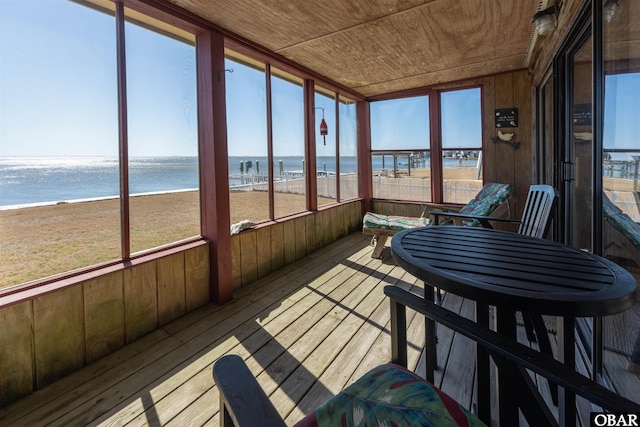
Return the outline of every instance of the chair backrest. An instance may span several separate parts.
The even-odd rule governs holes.
[[[506,212],[510,218],[509,198],[514,192],[514,187],[508,184],[492,183],[487,183],[472,200],[460,209],[458,212],[469,215],[502,217]],[[468,221],[462,221],[462,225],[473,226],[480,226],[480,222],[475,219]],[[507,209],[498,209],[505,205]]]
[[[532,185],[529,190],[518,232],[520,234],[541,238],[545,236],[549,228],[552,216],[552,212],[556,204],[558,198],[558,194],[554,187],[547,185]]]

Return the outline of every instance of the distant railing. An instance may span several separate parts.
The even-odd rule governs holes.
[[[431,188],[429,179],[408,177],[396,178],[380,174],[373,177],[374,197],[390,199],[417,201],[431,201]],[[450,181],[444,180],[444,187],[445,200],[450,203],[458,203],[465,204],[475,196],[482,186],[482,182],[478,180],[456,180]],[[263,174],[230,175],[230,191],[268,191],[268,175]],[[306,188],[306,182],[302,173],[286,173],[277,177],[274,181],[274,191],[280,193],[305,194]],[[336,190],[337,176],[333,173],[320,172],[317,176],[317,186],[318,196],[333,199],[337,199]],[[342,200],[358,197],[358,183],[357,174],[349,173],[340,175],[341,195]]]

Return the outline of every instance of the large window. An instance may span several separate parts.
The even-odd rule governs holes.
[[[272,127],[273,152],[274,186],[274,212],[275,218],[279,218],[306,210],[305,154],[304,113],[304,95],[302,79],[272,68],[271,73]]]
[[[632,273],[640,284],[640,251],[637,244],[640,233],[640,138],[640,123],[637,112],[640,99],[640,34],[640,2],[631,0],[621,0],[614,2],[603,2],[603,29],[604,115],[602,162],[603,216],[602,225],[602,236],[603,254]],[[604,372],[614,378],[614,388],[626,397],[638,402],[640,398],[637,392],[638,376],[640,369],[640,338],[637,325],[640,319],[640,302],[623,314],[603,318]]]
[[[443,175],[443,201],[453,203],[466,203],[475,196],[482,186],[482,126],[480,88],[442,92],[440,99],[441,111],[442,167]]]
[[[337,144],[336,131],[337,127],[336,112],[336,102],[335,95],[329,91],[316,87],[315,98],[315,111],[316,133],[316,154],[317,196],[318,206],[337,202],[337,161],[336,150]],[[323,120],[327,130],[324,136],[324,129]]]
[[[257,222],[269,219],[269,215],[267,139],[267,114],[265,65],[247,59],[243,61],[226,57],[225,69],[229,70],[226,75],[227,129],[231,224],[246,220]]]
[[[429,111],[429,96],[373,102],[370,109],[373,183],[373,197],[378,198],[423,201],[431,201],[430,136]]]
[[[339,201],[358,198],[358,181],[357,132],[356,103],[344,97],[340,97],[339,102],[339,178],[340,186]]]
[[[98,10],[65,0],[35,1],[0,2],[0,194],[1,264],[0,286],[4,288],[56,274],[130,256],[132,251],[141,251],[199,234],[194,37],[168,25],[157,31],[157,22],[129,10],[126,34],[128,67],[122,81],[128,80],[128,139],[123,136],[129,163],[121,165],[119,147],[118,86],[115,9],[110,1]],[[122,220],[127,211],[121,209],[121,178],[128,175],[129,192],[122,194],[129,202],[130,215]],[[131,223],[131,230],[120,227]]]
[[[125,27],[128,130],[128,163],[130,218],[131,252],[136,252],[200,234],[199,219],[198,160],[196,98],[195,47],[193,41],[170,37],[153,30],[163,25],[145,18],[144,25],[135,23],[135,13],[127,9],[126,16],[132,18]]]
[[[475,196],[483,184],[482,167],[482,140],[481,91],[479,87],[470,89],[432,92],[425,96],[372,102],[371,107],[371,130],[373,185],[373,194],[376,198],[444,203],[466,203]],[[430,97],[437,97],[439,102],[430,102]],[[430,117],[435,117],[440,120],[430,121]],[[429,110],[435,106],[435,111]]]

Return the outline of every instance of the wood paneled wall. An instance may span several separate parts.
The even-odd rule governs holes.
[[[338,205],[283,221],[247,230],[232,236],[232,263],[234,290],[247,285],[287,264],[299,259],[332,242],[350,233],[360,229],[362,222],[362,202],[358,201]]]
[[[39,389],[153,331],[190,311],[209,302],[209,251],[206,242],[191,244],[183,251],[148,261],[142,259],[122,268],[115,268],[110,272],[49,293],[42,293],[22,302],[4,307],[0,311],[0,405],[6,404]]]
[[[515,189],[515,211],[511,214],[518,219],[522,213],[528,192],[529,187],[532,183],[534,167],[533,126],[534,122],[533,117],[533,88],[529,73],[523,70],[518,72],[501,74],[483,79],[483,110],[484,164],[484,176],[485,182],[497,182],[514,185]],[[494,143],[491,139],[497,136],[497,129],[494,122],[495,110],[495,109],[517,108],[519,118],[518,127],[504,130],[515,134],[512,140],[520,144],[516,150],[504,143]]]

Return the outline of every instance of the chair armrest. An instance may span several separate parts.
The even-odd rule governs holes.
[[[220,394],[220,427],[249,427],[253,426],[258,427],[268,426],[281,427],[287,426],[244,362],[242,358],[236,355],[227,355],[216,361],[213,366],[213,375]]]
[[[434,304],[425,304],[424,298],[395,286],[387,285],[384,289],[384,293],[390,298],[391,303],[410,308],[446,327],[471,339],[488,350],[493,357],[500,357],[510,361],[519,366],[530,370],[565,388],[607,410],[614,412],[626,412],[635,413],[640,411],[640,405],[606,388],[589,378],[584,376],[550,356],[537,351],[448,310]],[[406,345],[406,334],[401,336],[398,345]],[[399,339],[392,336],[392,341]],[[392,317],[392,330],[394,321]]]
[[[474,219],[479,221],[481,225],[485,228],[493,228],[489,222],[489,221],[493,221],[505,223],[520,224],[520,221],[516,219],[495,217],[487,216],[471,215],[462,213],[448,212],[430,212],[429,214],[434,216],[436,219],[434,222],[437,226],[438,222],[437,217],[446,217],[468,219],[472,220]]]

